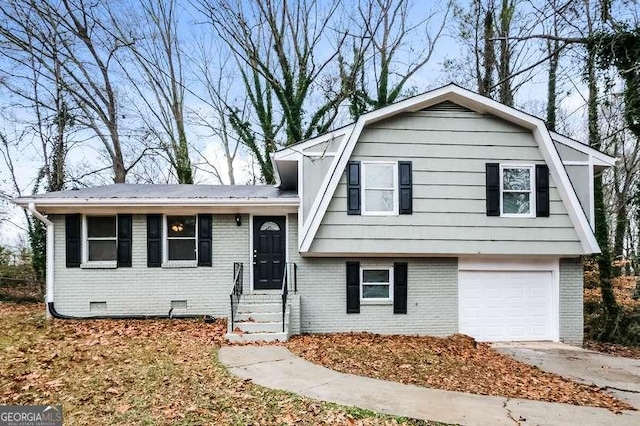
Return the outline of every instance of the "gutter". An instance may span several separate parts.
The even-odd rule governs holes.
[[[21,206],[30,205],[36,203],[41,206],[77,206],[90,205],[127,206],[148,206],[152,207],[172,205],[177,205],[186,207],[199,206],[209,207],[228,206],[236,207],[245,206],[295,206],[299,205],[299,198],[295,197],[275,199],[274,198],[256,199],[218,199],[218,200],[206,199],[154,198],[156,199],[134,198],[30,198],[26,197],[13,200],[15,203]]]
[[[56,319],[71,320],[107,320],[111,319],[116,320],[141,320],[164,319],[203,319],[205,323],[211,323],[215,321],[215,318],[208,315],[171,315],[171,309],[167,315],[121,315],[99,316],[72,316],[61,314],[55,309],[54,302],[52,301],[47,302],[47,310],[51,317]]]
[[[54,314],[49,310],[49,306],[53,306],[54,294],[54,223],[41,213],[37,211],[33,202],[28,203],[28,209],[31,214],[46,225],[47,230],[46,243],[46,291],[45,300],[47,304],[46,315],[48,319]]]

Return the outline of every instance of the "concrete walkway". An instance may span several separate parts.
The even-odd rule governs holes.
[[[518,360],[536,366],[545,371],[557,374],[575,381],[604,388],[620,399],[625,400],[635,407],[640,408],[640,360],[622,357],[616,357],[560,343],[542,342],[522,342],[518,343],[492,343],[493,348]]]
[[[387,414],[464,425],[563,425],[576,424],[581,426],[594,425],[640,425],[640,412],[627,412],[617,415],[605,409],[500,397],[484,396],[432,389],[340,373],[309,362],[294,355],[283,346],[229,346],[219,349],[219,359],[233,374],[269,388],[284,390],[315,399],[364,408]]]

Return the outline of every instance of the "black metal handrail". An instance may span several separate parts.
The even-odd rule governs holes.
[[[243,262],[234,262],[234,276],[232,292],[230,295],[230,319],[231,331],[233,334],[234,328],[234,323],[235,315],[240,298],[243,292]]]
[[[297,265],[293,262],[287,262],[285,265],[282,283],[282,289],[281,293],[282,301],[282,315],[283,319],[282,324],[283,332],[285,332],[286,306],[289,290],[289,280],[291,279],[293,285],[294,293],[297,293]],[[291,268],[292,272],[288,272]]]

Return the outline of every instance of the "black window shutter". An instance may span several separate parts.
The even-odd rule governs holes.
[[[398,163],[399,177],[399,214],[412,214],[412,161],[401,161]]]
[[[394,314],[407,314],[407,295],[408,267],[407,263],[394,263]]]
[[[132,215],[128,214],[119,214],[117,220],[118,225],[117,236],[117,267],[132,267]]]
[[[486,216],[500,216],[500,188],[499,163],[486,163]]]
[[[549,185],[549,170],[547,165],[536,165],[536,217],[549,217],[550,212]]]
[[[156,214],[149,214],[147,217],[147,267],[161,267],[162,263],[162,215]]]
[[[347,215],[361,215],[361,165],[359,161],[349,161],[347,168]]]
[[[359,262],[346,262],[346,277],[347,309],[347,314],[356,313],[360,313],[360,266]]]
[[[212,214],[198,214],[198,266],[212,267]]]
[[[66,267],[80,267],[81,261],[82,246],[81,235],[81,222],[82,218],[80,214],[67,214],[65,217],[65,227]]]

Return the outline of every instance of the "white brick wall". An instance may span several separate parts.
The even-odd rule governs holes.
[[[559,328],[560,340],[566,343],[581,346],[583,341],[584,322],[583,311],[583,268],[582,259],[560,259],[560,305]]]
[[[229,296],[232,287],[233,273],[233,262],[244,262],[244,281],[247,290],[249,278],[248,262],[249,254],[249,221],[247,216],[242,217],[242,226],[237,227],[234,215],[213,215],[213,267],[181,268],[148,268],[146,256],[146,215],[133,215],[132,268],[98,269],[66,268],[65,263],[65,225],[64,216],[54,216],[56,250],[54,279],[55,283],[54,299],[56,310],[62,314],[74,316],[97,315],[89,310],[89,302],[107,302],[107,310],[96,313],[102,315],[164,315],[168,313],[172,300],[187,300],[187,310],[174,310],[174,314],[227,316],[229,311]]]
[[[106,269],[66,268],[64,247],[65,227],[63,216],[54,216],[56,249],[55,268],[55,308],[62,314],[74,316],[109,315],[164,315],[168,313],[172,300],[187,300],[187,310],[175,310],[174,314],[228,316],[233,274],[233,262],[244,262],[245,293],[249,291],[249,219],[243,215],[241,227],[236,226],[234,215],[213,215],[213,267],[183,268],[146,268],[146,215],[135,215],[133,219],[133,252],[131,268]],[[361,305],[361,314],[346,314],[346,258],[301,258],[297,250],[297,217],[292,213],[289,217],[289,260],[298,264],[299,307],[295,296],[291,296],[292,325],[299,324],[292,332],[317,332],[366,331],[389,334],[393,333],[447,335],[458,332],[458,319],[457,258],[353,258],[364,266],[371,265],[392,266],[393,262],[408,261],[408,314],[393,314],[393,305]],[[581,344],[583,336],[582,295],[582,264],[580,259],[562,259],[560,263],[560,339],[571,344]],[[90,312],[89,302],[107,302],[107,310],[99,312]]]
[[[448,335],[458,332],[457,289],[457,258],[424,258],[408,259],[404,258],[370,259],[358,258],[348,259],[360,261],[362,266],[393,266],[394,262],[408,261],[408,301],[407,314],[393,314],[393,305],[361,305],[360,314],[346,314],[346,258],[301,258],[297,250],[297,219],[295,215],[289,215],[290,227],[289,260],[298,263],[298,288],[301,299],[301,332],[314,332],[365,331],[386,334],[400,333],[413,334]]]

